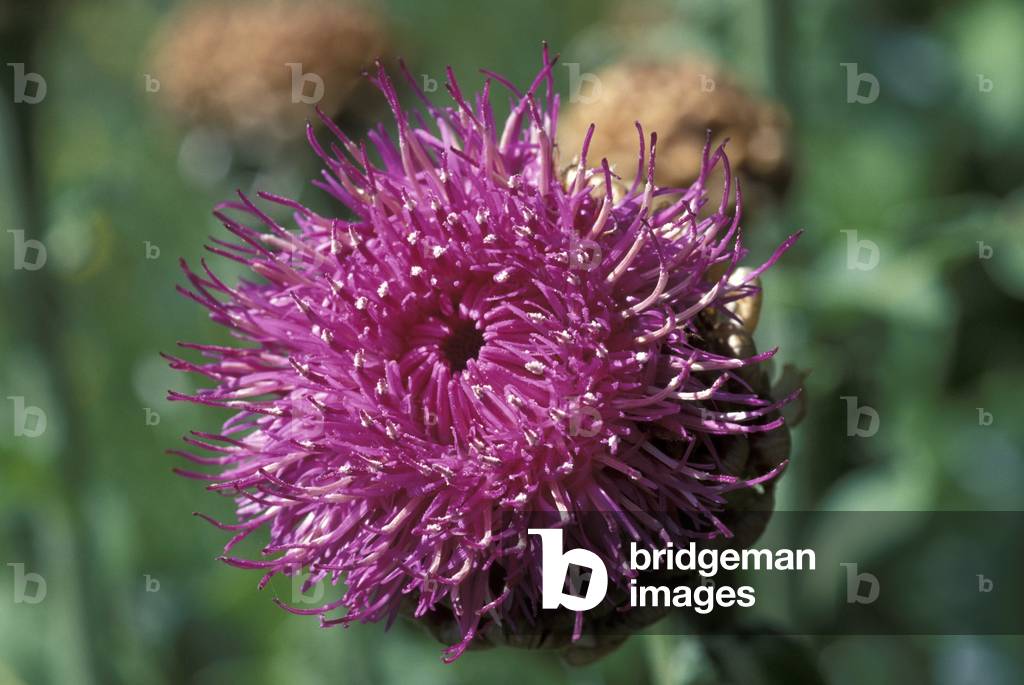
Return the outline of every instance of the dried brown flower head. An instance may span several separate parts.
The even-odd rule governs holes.
[[[757,98],[742,89],[731,75],[716,65],[696,60],[684,60],[675,62],[617,63],[596,72],[597,81],[586,80],[580,93],[570,93],[570,104],[560,123],[559,140],[563,149],[577,150],[591,123],[597,125],[589,157],[595,159],[608,158],[618,174],[631,181],[636,171],[638,140],[633,120],[639,118],[645,130],[657,132],[659,137],[657,180],[660,185],[686,186],[698,177],[700,154],[710,128],[715,144],[727,138],[729,157],[743,180],[752,180],[779,191],[785,186],[789,168],[788,141],[789,119],[781,106]]]
[[[318,90],[317,81],[322,82],[322,96],[317,103],[330,116],[345,107],[365,68],[385,47],[384,22],[365,5],[324,0],[254,0],[250,2],[190,2],[169,18],[154,40],[152,51],[152,76],[160,82],[161,102],[187,123],[214,126],[236,136],[261,135],[286,138],[301,134]],[[295,98],[296,86],[304,97]]]

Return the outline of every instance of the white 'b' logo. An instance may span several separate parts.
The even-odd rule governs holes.
[[[594,552],[580,548],[571,549],[563,553],[563,531],[559,529],[538,529],[530,528],[527,533],[541,536],[542,556],[542,608],[547,609],[557,609],[560,605],[571,611],[586,611],[594,608],[604,599],[607,591],[608,579],[607,569],[602,561]],[[565,593],[563,589],[570,565],[586,568],[590,570],[590,580],[584,597]]]

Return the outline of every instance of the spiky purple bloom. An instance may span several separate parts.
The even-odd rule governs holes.
[[[213,360],[198,364],[171,357],[173,367],[206,375],[216,384],[184,399],[237,411],[218,434],[194,433],[185,441],[216,456],[177,452],[195,462],[218,467],[216,474],[189,473],[237,499],[237,519],[224,559],[234,566],[265,571],[261,587],[275,575],[310,569],[309,585],[325,578],[348,585],[342,599],[315,609],[291,611],[320,615],[323,626],[394,619],[401,609],[422,618],[444,611],[455,621],[459,638],[447,655],[453,660],[490,625],[528,626],[538,618],[540,578],[538,539],[525,533],[530,526],[550,525],[552,514],[566,521],[566,544],[584,545],[607,560],[612,584],[623,579],[622,541],[729,533],[719,518],[727,494],[774,478],[781,466],[749,478],[733,473],[718,452],[721,438],[777,429],[779,405],[751,388],[739,374],[775,351],[740,359],[710,344],[700,321],[755,291],[754,278],[780,255],[792,238],[762,266],[739,278],[741,196],[723,149],[705,149],[700,177],[689,189],[654,187],[656,136],[647,145],[641,126],[637,180],[621,193],[607,162],[588,167],[587,140],[568,174],[558,174],[552,64],[545,49],[543,68],[525,94],[492,73],[480,94],[467,101],[448,70],[452,107],[436,108],[421,94],[427,116],[402,111],[392,82],[379,64],[375,80],[397,120],[397,141],[382,125],[368,135],[373,153],[324,120],[337,140],[326,151],[310,131],[309,142],[327,167],[318,183],[352,214],[348,219],[321,216],[292,201],[260,192],[261,199],[290,208],[299,231],[288,231],[244,196],[215,213],[240,242],[213,241],[208,250],[246,265],[260,278],[230,287],[204,264],[200,274],[182,264],[193,289],[182,289],[247,346],[183,345]],[[237,543],[264,528],[270,533],[263,560],[231,557]],[[512,91],[511,113],[501,128],[495,122],[489,92],[495,81]],[[707,180],[715,168],[724,176],[724,193],[718,204],[708,203]],[[602,526],[585,528],[574,514],[600,511]],[[228,216],[222,209],[250,217],[252,227]]]

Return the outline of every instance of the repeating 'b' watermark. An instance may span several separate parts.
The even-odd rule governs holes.
[[[565,65],[569,70],[569,98],[572,103],[592,104],[601,98],[603,90],[603,85],[601,81],[595,74],[588,72],[581,72],[581,65],[577,63],[566,63]]]
[[[291,71],[292,80],[291,97],[292,102],[298,104],[316,104],[323,98],[325,91],[324,81],[321,76],[315,73],[303,73],[302,63],[290,62],[285,64]],[[307,82],[313,84],[313,95],[306,95],[305,87]]]
[[[8,396],[7,398],[13,402],[13,433],[15,437],[37,438],[44,434],[47,426],[47,415],[41,408],[27,404],[24,396]]]
[[[880,418],[878,412],[873,408],[867,405],[859,406],[857,396],[842,396],[841,399],[845,400],[847,404],[847,437],[872,437],[878,432],[880,425]],[[867,427],[861,428],[861,417],[867,417]]]
[[[574,231],[570,238],[569,253],[570,269],[576,271],[591,271],[599,267],[603,260],[603,250],[597,242],[578,236]]]
[[[877,267],[880,261],[880,250],[878,245],[873,241],[866,239],[859,239],[857,230],[844,230],[840,232],[847,235],[846,266],[848,270],[870,271]]]
[[[322,582],[316,582],[306,589],[306,584],[311,577],[300,565],[293,565],[285,568],[284,573],[289,581],[290,603],[294,605],[302,604],[311,605],[322,605],[325,590]],[[306,593],[311,590],[311,594]]]
[[[580,397],[567,397],[563,408],[568,427],[568,434],[573,437],[594,437],[602,430],[602,418],[600,413],[596,408],[583,404]]]
[[[8,233],[12,234],[14,243],[13,256],[13,266],[14,270],[37,271],[45,265],[47,258],[47,251],[45,246],[41,241],[34,239],[26,239],[24,230],[8,229]],[[30,250],[32,258],[30,259]]]
[[[858,73],[858,62],[849,62],[840,64],[846,68],[847,81],[846,98],[847,103],[870,104],[876,101],[880,93],[880,85],[877,77],[868,72]],[[867,94],[863,95],[859,92],[863,83],[868,85]]]
[[[14,71],[13,94],[13,103],[37,104],[43,101],[47,93],[47,84],[45,78],[40,74],[26,71],[26,67],[23,62],[7,63]],[[34,84],[34,91],[30,94],[27,89],[30,83]]]
[[[876,601],[880,594],[880,584],[878,578],[873,574],[866,572],[858,572],[858,565],[854,563],[844,563],[840,565],[846,569],[847,604],[870,604]],[[861,594],[861,587],[867,585],[866,593]]]
[[[38,604],[45,599],[47,592],[47,582],[39,573],[25,572],[25,563],[8,563],[7,566],[14,568],[13,600],[15,604]]]

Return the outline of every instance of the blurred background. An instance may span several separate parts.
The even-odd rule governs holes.
[[[525,85],[537,71],[543,39],[562,57],[555,73],[565,109],[561,162],[571,162],[573,137],[590,121],[598,122],[598,146],[626,175],[635,153],[634,117],[659,133],[660,182],[686,182],[707,126],[726,137],[746,189],[745,227],[754,262],[799,227],[807,233],[767,277],[758,344],[781,347],[777,360],[808,370],[805,420],[796,430],[792,462],[780,485],[777,507],[795,510],[1020,510],[1024,475],[1021,393],[1024,376],[1024,7],[1019,1],[696,0],[436,3],[390,0],[369,6],[304,0],[182,4],[148,0],[2,1],[0,9],[0,289],[0,683],[216,683],[744,683],[1020,683],[1024,677],[1021,637],[683,637],[655,628],[590,667],[567,667],[554,654],[501,650],[468,653],[452,667],[440,663],[440,646],[412,624],[321,630],[315,619],[287,615],[270,601],[293,593],[286,581],[257,592],[257,575],[215,561],[227,536],[190,514],[231,519],[231,503],[170,472],[176,459],[164,455],[189,429],[216,429],[217,413],[165,400],[167,390],[191,390],[195,381],[171,372],[157,353],[174,351],[176,341],[225,342],[200,308],[176,294],[179,256],[197,262],[209,235],[225,238],[210,208],[239,190],[265,189],[329,212],[331,205],[309,182],[319,169],[302,135],[314,99],[353,136],[387,114],[382,99],[363,83],[359,72],[379,53],[394,71],[400,55],[431,98],[444,99],[444,66],[452,65],[466,92],[480,87],[484,67]],[[871,530],[871,552],[880,565],[913,531]],[[238,270],[214,258],[219,274],[232,279]],[[851,429],[850,411],[866,419]]]

